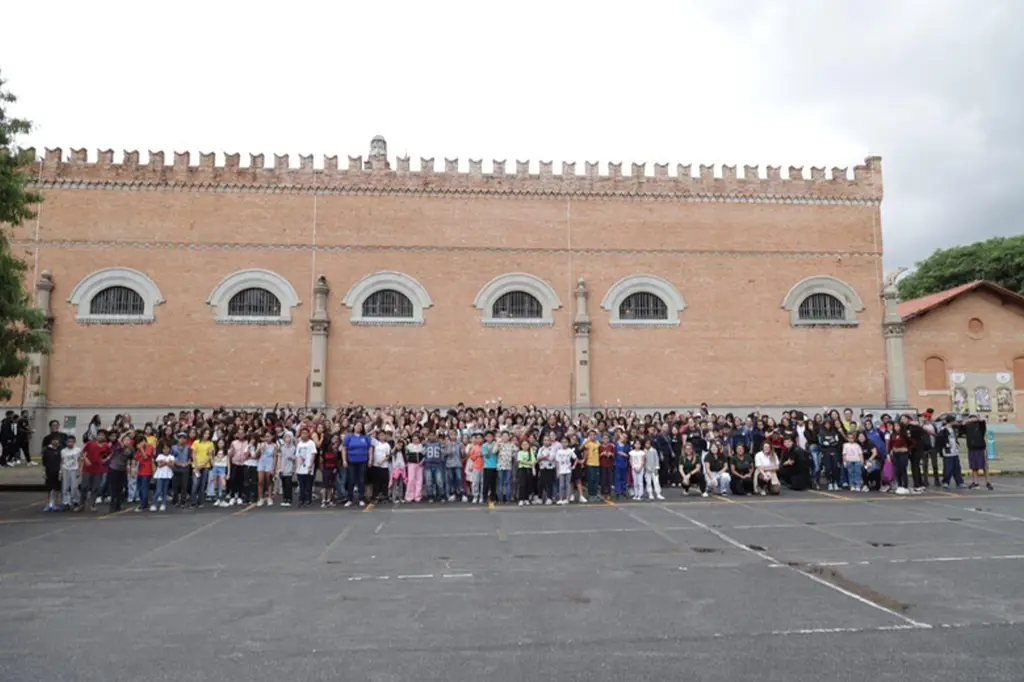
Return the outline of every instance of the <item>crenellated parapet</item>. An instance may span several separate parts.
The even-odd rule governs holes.
[[[245,166],[239,153],[217,154],[149,151],[144,161],[138,151],[124,151],[118,162],[112,150],[101,150],[94,158],[84,149],[71,149],[68,154],[57,148],[47,149],[41,159],[30,150],[40,187],[184,189],[216,191],[359,193],[398,194],[472,194],[688,198],[692,200],[773,201],[800,203],[802,199],[878,203],[883,193],[881,158],[874,155],[852,169],[790,166],[784,177],[780,166],[767,166],[763,172],[757,165],[699,165],[695,174],[691,165],[633,163],[625,170],[622,163],[563,162],[558,170],[550,160],[541,162],[494,160],[487,169],[482,159],[469,159],[465,166],[456,158],[445,158],[440,165],[434,158],[421,158],[415,171],[408,157],[398,157],[393,165],[377,149],[365,162],[362,156],[350,156],[341,164],[338,156],[324,156],[321,164],[316,166],[313,155],[300,155],[296,161],[288,155],[249,154]]]

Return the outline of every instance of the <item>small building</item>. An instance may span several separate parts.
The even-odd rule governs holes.
[[[978,280],[952,289],[900,303],[898,309],[904,325],[904,358],[909,401],[921,411],[930,407],[941,413],[946,411],[979,413],[987,417],[990,423],[1024,424],[1024,296],[988,281]]]

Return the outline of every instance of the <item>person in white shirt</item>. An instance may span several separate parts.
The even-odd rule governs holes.
[[[370,437],[373,448],[371,456],[371,480],[374,498],[381,503],[386,502],[390,481],[390,465],[392,445],[388,440],[380,440],[375,435]],[[380,437],[385,438],[391,435],[391,431],[386,429]]]
[[[78,491],[78,476],[82,449],[76,446],[74,435],[68,435],[66,445],[61,451],[61,464],[62,504],[67,509],[78,506],[79,502]]]
[[[633,444],[633,448],[629,454],[630,465],[633,481],[633,493],[632,500],[637,501],[642,500],[644,491],[644,478],[645,474],[644,470],[647,456],[646,451],[642,449],[642,443],[637,439]]]
[[[316,445],[310,438],[309,428],[303,427],[299,433],[299,440],[296,446],[295,455],[295,470],[299,483],[299,508],[312,505],[312,494],[315,458],[317,449]]]
[[[567,447],[562,443],[556,442],[552,445],[558,483],[558,505],[568,505],[571,494],[571,479],[573,466],[576,458],[575,453],[572,449]],[[567,443],[566,439],[561,439]]]
[[[156,469],[154,476],[155,486],[155,491],[152,504],[149,509],[154,512],[158,511],[166,511],[166,503],[167,493],[173,474],[173,465],[175,461],[174,456],[170,454],[170,446],[165,442],[162,446],[162,451],[155,459]]]
[[[755,473],[753,483],[753,489],[755,494],[765,495],[769,493],[773,495],[779,495],[781,487],[778,477],[779,462],[770,442],[766,441],[763,445],[762,450],[755,455],[754,462]]]

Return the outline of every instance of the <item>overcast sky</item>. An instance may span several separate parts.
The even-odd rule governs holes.
[[[41,147],[183,151],[249,152],[304,154],[366,155],[372,135],[385,135],[391,156],[408,153],[416,169],[420,157],[469,159],[518,159],[572,161],[670,162],[730,164],[852,166],[871,153],[883,156],[886,196],[883,207],[886,265],[910,265],[940,247],[1022,232],[1024,164],[1024,0],[734,0],[622,2],[433,0],[243,2],[178,0],[171,3],[64,0],[14,3],[5,8],[0,69],[20,101],[14,112],[33,119],[37,129],[23,143]]]

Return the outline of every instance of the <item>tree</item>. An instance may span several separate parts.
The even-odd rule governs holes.
[[[1015,292],[1024,294],[1024,235],[1007,238],[1000,237],[965,245],[935,251],[932,255],[916,264],[917,269],[899,281],[898,288],[903,301],[942,291],[980,279],[988,280]]]
[[[11,378],[24,375],[28,365],[27,354],[48,351],[48,337],[45,318],[42,312],[35,308],[23,284],[27,266],[12,253],[9,234],[13,227],[35,217],[32,205],[41,201],[41,196],[28,188],[33,178],[26,170],[31,161],[30,154],[16,145],[15,137],[30,131],[31,123],[26,120],[8,117],[8,107],[16,101],[15,96],[4,89],[5,81],[0,77],[0,400],[10,399],[11,392],[7,385]]]

